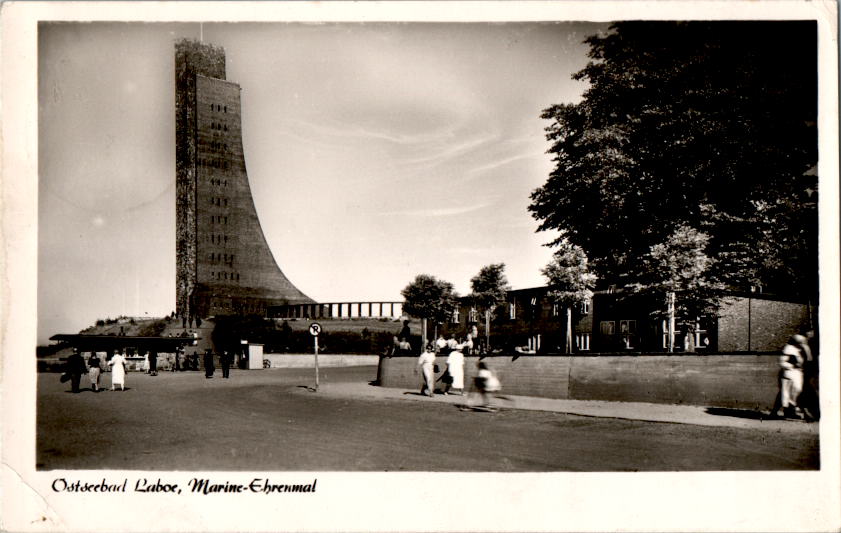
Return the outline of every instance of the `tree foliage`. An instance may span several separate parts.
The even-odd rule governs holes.
[[[549,296],[554,301],[568,307],[587,301],[592,297],[592,291],[595,287],[596,275],[590,271],[587,257],[582,248],[567,241],[563,241],[554,253],[551,261],[541,272],[547,279],[549,290]]]
[[[480,269],[479,273],[470,280],[471,286],[471,293],[469,297],[474,306],[485,311],[491,311],[504,302],[506,298],[507,291],[511,289],[504,272],[505,266],[504,262],[485,266]]]
[[[691,227],[679,226],[664,242],[652,246],[648,253],[643,256],[642,263],[645,270],[638,282],[628,285],[632,290],[649,294],[664,302],[668,293],[680,294],[680,305],[676,308],[677,320],[686,323],[693,323],[700,317],[714,312],[717,307],[723,285],[713,274],[716,261],[705,253],[710,239],[708,235]]]
[[[452,313],[457,303],[457,296],[451,283],[437,279],[432,275],[420,274],[408,285],[401,292],[404,299],[403,310],[412,317],[430,319],[436,322],[444,322]]]
[[[572,77],[590,83],[580,102],[551,105],[541,116],[551,122],[546,130],[555,166],[545,184],[532,193],[530,210],[542,229],[562,232],[555,244],[568,240],[582,247],[603,283],[624,286],[635,281],[656,263],[653,247],[666,244],[680,227],[695,228],[706,236],[705,255],[719,259],[704,272],[731,287],[742,289],[760,282],[773,291],[815,296],[817,289],[817,177],[810,170],[817,164],[817,108],[816,25],[810,21],[666,22],[616,22],[607,34],[588,37],[590,63]]]

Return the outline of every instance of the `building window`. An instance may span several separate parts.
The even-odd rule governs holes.
[[[227,113],[227,106],[224,106],[224,113]]]
[[[468,321],[471,322],[478,322],[478,312],[475,307],[471,307],[468,314]]]
[[[553,303],[552,308],[552,316],[555,317],[559,316],[559,304],[557,303]]]
[[[576,348],[580,351],[590,351],[590,333],[577,333],[575,338]]]
[[[581,308],[580,306],[581,314],[584,315],[588,315],[590,312],[590,302],[591,301],[588,300],[581,302]]]
[[[615,334],[615,321],[600,321],[600,333],[603,335],[607,335],[611,336]]]
[[[509,303],[509,318],[513,321],[516,317],[516,308],[515,303],[511,302],[513,303]]]
[[[451,317],[451,322],[455,324],[459,323],[459,309],[457,308],[453,310]]]
[[[636,320],[620,320],[620,332],[625,349],[632,349],[636,343],[635,341],[636,329]]]

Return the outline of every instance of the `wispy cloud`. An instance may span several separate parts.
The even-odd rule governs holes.
[[[287,120],[288,124],[297,128],[299,136],[307,139],[324,141],[326,138],[345,143],[349,139],[368,139],[381,140],[402,145],[414,145],[432,142],[441,138],[442,132],[427,132],[411,134],[396,134],[383,129],[376,129],[366,128],[356,124],[335,123],[331,124],[316,123],[300,120]]]
[[[535,157],[542,156],[542,153],[534,153],[529,153],[511,156],[480,166],[471,168],[468,172],[469,176],[478,177],[477,175],[492,171],[513,162],[526,159],[530,159]]]
[[[498,134],[489,132],[483,135],[472,137],[467,137],[459,140],[458,136],[454,134],[449,135],[447,139],[443,139],[439,136],[436,140],[435,145],[427,147],[426,154],[420,157],[410,158],[403,161],[406,165],[422,166],[429,167],[438,165],[469,153],[482,147],[489,145],[498,140]]]
[[[473,204],[464,206],[446,207],[435,207],[423,209],[388,211],[377,213],[380,216],[394,216],[398,215],[402,216],[419,217],[443,217],[459,215],[480,210],[490,205],[489,203],[483,203],[479,204]]]

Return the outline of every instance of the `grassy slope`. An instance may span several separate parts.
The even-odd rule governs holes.
[[[398,320],[382,320],[374,318],[330,319],[325,318],[316,320],[322,326],[325,332],[335,332],[340,331],[360,333],[367,328],[370,333],[383,331],[398,334],[403,324]],[[124,334],[130,336],[138,335],[143,327],[161,319],[155,318],[136,320],[136,325],[128,322],[108,324],[101,326],[91,326],[81,331],[82,334],[99,335],[119,335],[121,325],[124,329]],[[293,331],[299,331],[308,330],[312,320],[298,319],[285,320]],[[180,320],[171,320],[161,336],[166,336],[171,332],[176,334],[182,331]],[[414,320],[409,323],[412,334],[419,335],[421,331],[420,321]],[[205,323],[202,328],[205,329]]]

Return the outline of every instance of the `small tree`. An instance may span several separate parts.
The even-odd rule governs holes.
[[[493,310],[505,301],[507,292],[510,288],[504,273],[505,263],[498,263],[485,266],[481,268],[478,274],[471,279],[471,293],[469,297],[475,306],[483,310],[485,318],[485,332],[486,340],[485,344],[488,350],[490,349],[489,339],[490,327],[490,318]]]
[[[705,250],[710,240],[710,236],[689,226],[681,225],[662,243],[654,245],[642,259],[644,271],[641,281],[628,287],[636,292],[645,293],[665,300],[668,335],[668,352],[674,352],[675,321],[683,323],[694,333],[697,318],[711,313],[716,310],[724,284],[717,279],[713,273],[713,267],[715,260],[706,255]],[[676,305],[677,294],[681,294],[681,306]]]
[[[401,292],[404,299],[403,308],[404,312],[422,320],[422,344],[425,348],[427,340],[427,320],[431,319],[437,322],[443,321],[451,314],[457,303],[457,296],[451,283],[437,279],[433,276],[424,274],[417,275],[415,280],[404,288]]]
[[[559,248],[553,255],[553,259],[541,272],[547,278],[549,286],[549,295],[555,303],[562,304],[566,309],[566,320],[565,353],[572,353],[572,307],[591,299],[597,276],[589,271],[588,259],[582,248],[567,241],[562,241]]]

